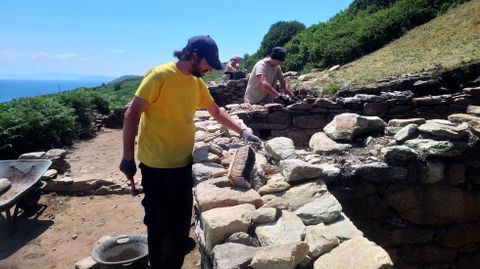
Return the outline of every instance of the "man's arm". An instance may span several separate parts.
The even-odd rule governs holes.
[[[267,80],[266,76],[262,74],[257,75],[257,76],[260,80],[260,84],[263,90],[264,90],[274,97],[275,98],[277,98],[282,95],[277,91],[274,88]]]
[[[134,155],[135,137],[137,133],[138,129],[138,123],[141,115],[146,109],[148,105],[148,101],[141,98],[135,96],[133,99],[131,104],[126,111],[125,114],[123,130],[123,159],[129,161],[134,159]]]
[[[283,74],[280,74],[278,77],[279,82],[281,86],[290,97],[293,97],[294,96],[291,90],[290,89],[289,85],[287,84],[284,78]]]
[[[213,117],[220,123],[230,129],[238,133],[244,142],[245,143],[262,143],[261,139],[254,135],[246,129],[241,127],[231,116],[222,109],[219,108],[216,103],[214,103],[208,107],[207,110],[210,114]]]
[[[216,119],[219,123],[232,130],[240,134],[242,130],[242,127],[227,113],[222,109],[220,109],[216,103],[214,103],[208,107],[207,110],[212,117]]]

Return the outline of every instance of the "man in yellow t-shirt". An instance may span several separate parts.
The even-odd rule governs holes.
[[[123,157],[119,169],[130,179],[135,175],[134,146],[135,136],[138,129],[138,156],[142,177],[142,184],[145,195],[142,201],[145,211],[144,223],[147,227],[150,265],[152,269],[161,268],[182,268],[191,219],[192,207],[192,153],[194,142],[195,126],[193,120],[197,108],[205,108],[220,123],[236,132],[240,133],[245,142],[260,142],[260,139],[241,127],[225,112],[216,105],[201,77],[206,73],[215,69],[219,70],[223,68],[218,56],[218,49],[214,40],[209,36],[193,36],[182,51],[175,51],[174,55],[179,61],[157,66],[146,73],[125,115],[123,134]]]

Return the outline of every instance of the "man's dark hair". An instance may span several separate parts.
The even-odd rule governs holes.
[[[179,60],[190,60],[192,56],[192,52],[189,48],[185,47],[182,51],[174,51],[173,55]]]

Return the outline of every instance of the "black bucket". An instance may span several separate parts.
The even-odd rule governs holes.
[[[246,75],[244,71],[239,70],[239,71],[233,73],[233,77],[232,79],[236,80],[241,79],[246,77]]]
[[[91,256],[99,264],[101,269],[148,269],[148,250],[147,235],[122,235],[117,237],[111,238],[103,242],[93,249]]]

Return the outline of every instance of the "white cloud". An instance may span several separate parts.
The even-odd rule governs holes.
[[[45,61],[63,62],[73,60],[78,58],[77,54],[70,52],[54,53],[40,52],[28,51],[8,50],[0,51],[0,62],[14,62],[26,60],[33,60],[37,61],[38,60]]]

